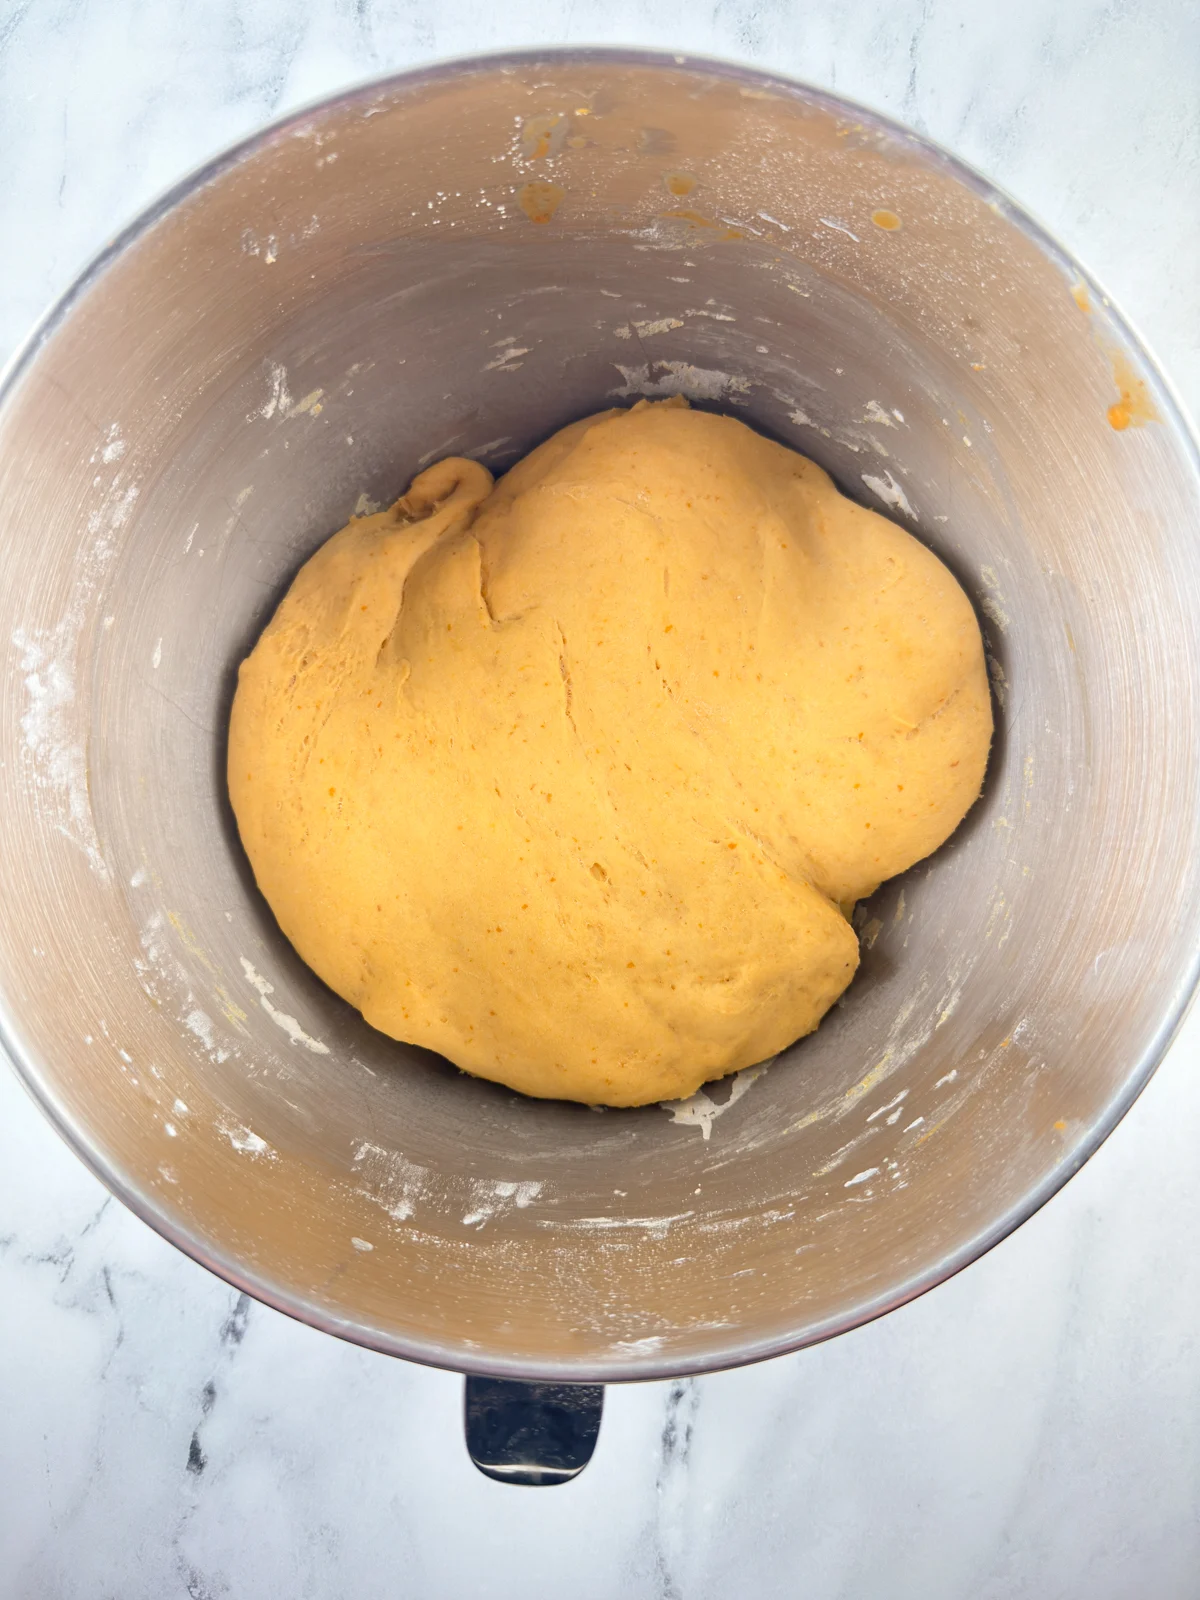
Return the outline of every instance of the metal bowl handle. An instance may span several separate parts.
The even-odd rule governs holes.
[[[602,1414],[604,1389],[602,1385],[531,1382],[468,1376],[465,1381],[464,1418],[467,1450],[475,1466],[486,1475],[501,1482],[526,1486],[546,1486],[564,1483],[578,1475],[589,1462],[596,1446]]]

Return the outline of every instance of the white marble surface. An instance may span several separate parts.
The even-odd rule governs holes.
[[[519,1600],[774,1600],[1193,1600],[1200,1592],[1200,1210],[1200,1015],[1122,1126],[1076,1180],[1006,1244],[926,1299],[825,1347],[737,1373],[611,1392],[597,1457],[577,1483],[548,1492],[507,1489],[476,1475],[460,1446],[458,1380],[347,1347],[237,1297],[129,1216],[60,1144],[9,1073],[0,1073],[0,1596],[34,1600],[218,1600],[254,1596]],[[561,0],[525,11],[466,0],[205,0],[0,0],[0,354],[117,226],[190,165],[284,109],[356,79],[441,55],[534,42],[637,42],[738,56],[818,82],[887,110],[955,147],[1036,211],[1100,276],[1164,360],[1194,413],[1200,409],[1200,11],[1192,0],[1015,0],[993,7],[943,0]]]

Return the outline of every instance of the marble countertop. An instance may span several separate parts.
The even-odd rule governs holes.
[[[9,1073],[0,1071],[0,1589],[1,1600],[219,1600],[255,1596],[519,1600],[774,1600],[1193,1600],[1200,1591],[1200,1201],[1200,1012],[1122,1125],[1078,1177],[1015,1235],[949,1284],[879,1322],[817,1349],[730,1374],[611,1390],[597,1455],[581,1479],[551,1492],[497,1486],[471,1468],[460,1439],[461,1380],[348,1347],[236,1295],[135,1220],[75,1161]],[[451,54],[539,42],[626,42],[741,57],[857,97],[944,141],[1014,193],[1096,272],[1161,357],[1194,415],[1200,410],[1200,12],[1190,0],[1015,0],[989,7],[928,0],[559,0],[530,14],[470,0],[211,0],[184,7],[143,0],[12,0],[0,5],[0,356],[121,223],[190,166],[283,110],[360,78]]]

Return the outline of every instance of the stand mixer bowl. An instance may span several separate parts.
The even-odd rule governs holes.
[[[1166,1048],[1196,981],[1200,904],[1200,468],[1186,422],[1134,335],[1076,264],[989,184],[923,140],[836,97],[738,67],[633,51],[542,52],[454,63],[367,85],[279,123],[184,181],[111,246],[51,313],[9,370],[0,399],[1,639],[11,658],[0,694],[0,1010],[5,1043],[26,1083],[82,1159],[148,1223],[231,1283],[310,1324],[378,1350],[471,1373],[588,1382],[700,1372],[770,1356],[852,1328],[940,1282],[1017,1226],[1077,1169],[1126,1111]],[[861,974],[818,1032],[772,1062],[677,1105],[618,1112],[527,1100],[378,1034],[299,962],[255,889],[224,793],[225,730],[236,670],[302,561],[355,511],[386,503],[441,454],[472,455],[499,472],[560,425],[607,406],[674,393],[731,414],[820,461],[846,491],[916,531],[956,572],[980,611],[999,726],[984,795],[946,847],[860,907]]]

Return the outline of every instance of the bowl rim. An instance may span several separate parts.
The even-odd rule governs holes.
[[[986,1254],[1034,1214],[1073,1177],[1118,1125],[1155,1072],[1189,1013],[1200,977],[1200,941],[1180,974],[1156,1031],[1114,1096],[1054,1168],[1016,1204],[934,1264],[841,1314],[781,1335],[732,1341],[728,1349],[684,1360],[626,1353],[602,1359],[531,1359],[518,1354],[488,1357],[466,1346],[394,1335],[339,1315],[202,1241],[162,1210],[153,1194],[114,1168],[89,1129],[79,1122],[46,1081],[36,1052],[24,1044],[16,1015],[0,987],[0,1043],[22,1084],[65,1142],[111,1193],[160,1236],[236,1290],[302,1323],[375,1352],[462,1374],[584,1383],[660,1380],[734,1368],[797,1351],[867,1324],[928,1292]],[[852,117],[908,147],[1005,216],[1071,284],[1081,284],[1103,305],[1106,317],[1137,362],[1200,487],[1200,439],[1184,403],[1137,329],[1096,279],[1023,204],[941,144],[874,108],[798,79],[727,58],[641,47],[556,45],[455,56],[365,79],[303,104],[204,161],[161,193],[100,249],[40,318],[0,372],[0,417],[13,399],[42,348],[109,268],[171,211],[244,161],[328,110],[489,71],[548,63],[691,71],[816,106],[832,114]]]

